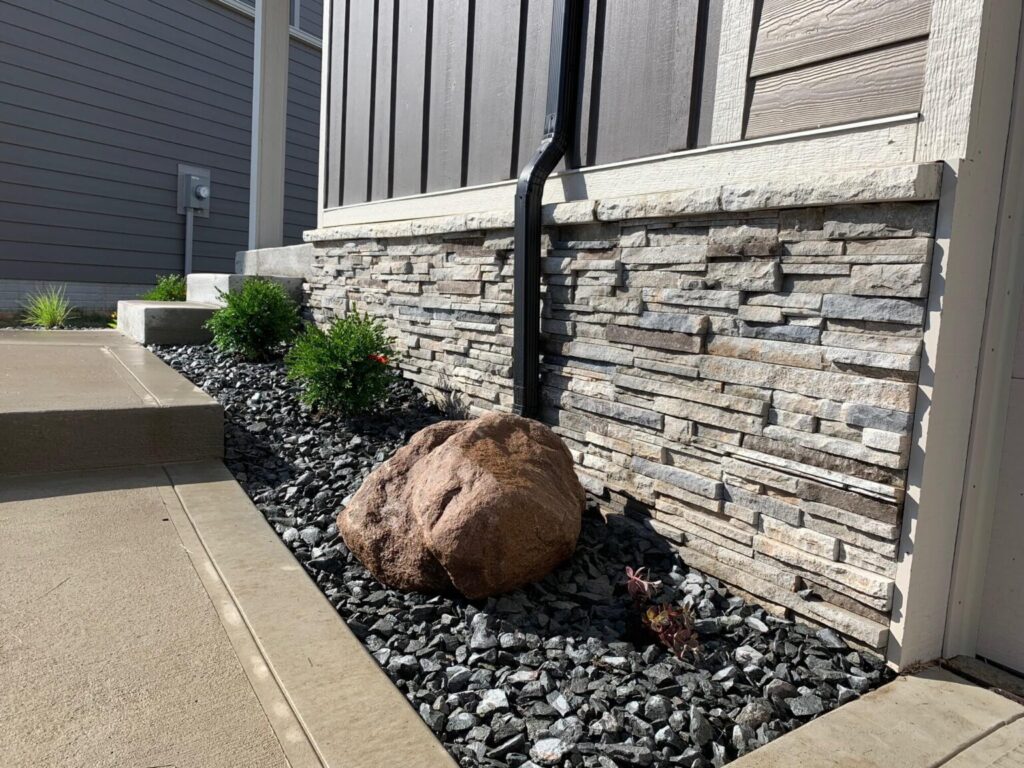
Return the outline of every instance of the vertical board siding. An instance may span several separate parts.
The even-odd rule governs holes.
[[[553,0],[334,0],[334,16],[326,200],[330,207],[489,183],[514,177],[535,152],[544,131]],[[592,165],[675,151],[696,144],[702,102],[712,103],[715,70],[706,66],[717,53],[717,40],[709,51],[703,40],[715,0],[588,0],[586,10],[577,135],[568,157],[570,166]]]
[[[549,62],[551,25],[553,6],[552,0],[530,0],[527,6],[525,38],[523,56],[523,76],[520,112],[520,128],[515,175],[530,160],[537,148],[543,133],[546,110],[547,77]]]
[[[597,112],[593,162],[599,164],[678,150],[687,147],[697,22],[697,0],[635,0],[628,3],[607,1],[604,19],[603,49],[593,53],[601,56],[601,105]]]
[[[464,124],[466,91],[467,49],[469,14],[472,0],[434,0],[430,77],[429,113],[430,129],[427,145],[427,167],[426,192],[462,187]]]
[[[470,185],[488,182],[505,178],[509,172],[512,148],[517,78],[516,60],[518,53],[521,0],[485,0],[477,8],[474,16],[471,100],[468,124],[468,143],[466,181]]]
[[[697,117],[696,136],[691,137],[696,147],[702,147],[711,144],[712,121],[715,102],[723,13],[722,3],[715,0],[703,0],[706,6],[706,14],[704,46],[700,76],[701,82],[700,104],[696,112]]]
[[[392,148],[391,142],[392,128],[392,103],[394,91],[394,40],[397,0],[379,0],[378,27],[376,42],[374,95],[374,122],[371,140],[371,172],[369,200],[386,199],[390,195]]]
[[[377,3],[373,0],[359,0],[349,5],[345,106],[343,156],[345,171],[343,178],[341,200],[341,205],[364,202],[368,199],[367,190],[370,173],[370,161],[369,154],[373,116],[373,59]]]
[[[399,14],[398,45],[395,51],[395,58],[393,139],[392,196],[404,196],[423,192],[424,127],[425,123],[426,63],[429,59],[430,0],[415,2],[399,0]],[[338,171],[334,165],[328,171]]]
[[[176,212],[177,164],[186,163],[211,169],[213,192],[210,218],[196,220],[194,247],[195,268],[200,271],[233,271],[234,253],[247,245],[253,19],[206,0],[183,0],[172,8],[156,0],[95,0],[87,4],[58,0],[44,4],[26,0],[0,3],[0,166],[0,279],[57,280],[134,284],[151,283],[157,273],[180,271],[183,265],[184,218]],[[293,41],[290,56],[285,195],[285,241],[301,242],[301,232],[315,225],[320,52]]]
[[[347,26],[349,15],[349,0],[331,0],[332,4],[329,61],[329,101],[326,106],[329,110],[327,118],[327,155],[328,171],[325,177],[325,199],[327,207],[336,207],[342,205],[342,180],[346,174],[345,151],[345,121],[347,94],[347,49],[348,43]]]

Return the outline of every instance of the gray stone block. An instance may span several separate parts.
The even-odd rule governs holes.
[[[681,468],[653,462],[640,457],[633,457],[631,466],[634,471],[710,499],[721,499],[724,485],[719,481]]]
[[[187,276],[187,301],[223,306],[225,302],[222,295],[239,291],[246,282],[256,277],[279,284],[296,303],[301,303],[304,278],[272,275],[260,275],[209,273],[194,273]]]
[[[925,309],[923,302],[907,299],[877,298],[867,298],[838,294],[828,294],[823,297],[822,316],[828,318],[866,320],[880,322],[889,322],[908,325],[921,325],[924,319]]]
[[[136,300],[118,301],[117,316],[117,328],[121,333],[142,344],[202,344],[211,341],[212,334],[203,326],[219,308],[216,304],[189,302],[163,302]]]
[[[312,242],[298,245],[240,251],[235,254],[235,272],[241,274],[269,275],[304,278],[310,275],[314,259],[314,248]]]

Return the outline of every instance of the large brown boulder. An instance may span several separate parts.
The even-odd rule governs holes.
[[[423,429],[366,480],[338,518],[338,528],[349,548],[380,582],[393,587],[434,593],[455,590],[472,599],[508,591],[540,578],[572,554],[579,534],[585,495],[573,469],[572,456],[556,434],[545,425],[513,415],[492,413],[475,420],[442,422]]]

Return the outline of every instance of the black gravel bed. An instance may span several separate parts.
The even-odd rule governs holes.
[[[226,417],[226,465],[361,641],[462,766],[547,766],[603,768],[618,766],[720,766],[891,679],[881,659],[849,647],[835,632],[782,620],[732,594],[719,581],[689,569],[669,547],[633,522],[612,515],[606,522],[589,503],[577,551],[571,560],[539,583],[484,602],[395,591],[378,583],[338,538],[334,517],[368,473],[424,426],[445,418],[407,381],[396,382],[379,415],[345,420],[316,414],[301,404],[280,363],[244,364],[205,346],[150,348],[160,357],[223,404]],[[652,578],[663,580],[660,600],[692,604],[701,644],[698,656],[681,660],[666,652],[641,626],[624,585],[624,567],[648,567]]]

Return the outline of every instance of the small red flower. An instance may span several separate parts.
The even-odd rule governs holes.
[[[389,360],[387,356],[382,354],[371,354],[367,357],[379,363],[384,365],[388,364]]]

